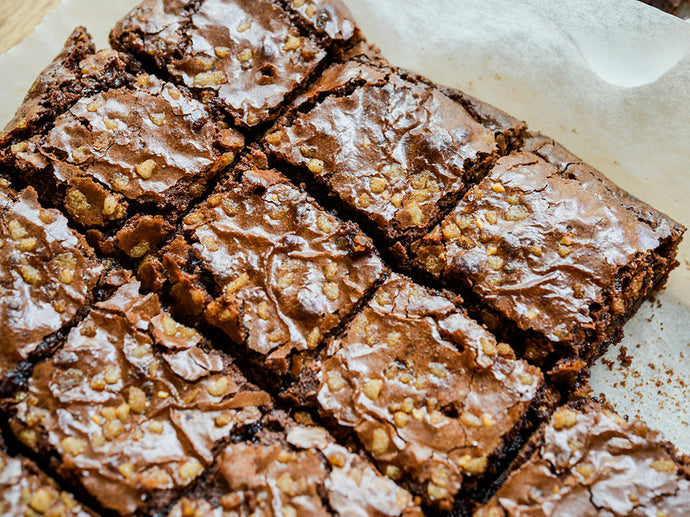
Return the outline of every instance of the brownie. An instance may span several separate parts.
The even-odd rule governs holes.
[[[565,406],[555,412],[550,422],[543,425],[527,447],[524,460],[507,478],[490,502],[476,510],[474,517],[502,517],[522,515],[538,516],[555,515],[594,515],[659,516],[685,515],[690,505],[690,471],[687,461],[676,460],[672,446],[663,442],[658,434],[649,430],[639,419],[629,423],[617,415],[593,403],[587,403],[581,409]]]
[[[531,152],[516,153],[501,159],[481,183],[469,191],[455,209],[428,235],[413,245],[416,268],[464,294],[491,329],[497,330],[530,360],[551,369],[560,359],[563,373],[582,368],[621,336],[620,328],[649,293],[660,284],[677,264],[674,253],[685,228],[614,186],[594,169],[576,161],[558,145],[542,137],[527,141],[527,146],[546,156],[550,162]]]
[[[408,73],[380,64],[369,64],[356,59],[328,70],[308,93],[298,99],[296,105],[269,133],[263,142],[270,158],[279,164],[284,164],[294,174],[336,196],[342,210],[382,242],[384,247],[398,260],[405,260],[411,242],[427,233],[458,200],[472,184],[482,177],[500,151],[492,130],[476,121],[464,106],[427,81]]]
[[[95,94],[82,96],[61,113],[54,107],[49,127],[25,140],[15,142],[6,151],[6,158],[24,180],[36,186],[50,203],[61,208],[88,233],[89,240],[109,255],[118,251],[131,258],[138,259],[157,247],[173,229],[170,225],[180,218],[192,200],[204,194],[208,182],[221,170],[232,163],[243,146],[243,137],[224,123],[213,119],[209,110],[186,90],[145,74],[138,75],[135,84],[108,88],[108,69],[94,65],[92,73],[103,81]],[[49,77],[41,82],[49,86]]]
[[[20,141],[30,135],[38,133],[50,125],[51,121],[81,98],[92,95],[105,88],[116,88],[134,83],[138,65],[126,55],[110,50],[96,51],[91,37],[83,27],[77,27],[66,42],[62,51],[55,59],[40,75],[32,86],[15,116],[0,135],[0,152],[7,146]]]
[[[39,469],[35,463],[23,457],[9,455],[3,449],[3,443],[0,437],[0,513],[6,517],[37,517],[41,515],[48,517],[95,517],[94,513],[79,504],[71,493],[61,489],[56,482]]]
[[[35,359],[50,352],[54,348],[56,339],[78,318],[82,310],[92,299],[103,269],[96,259],[92,250],[81,236],[68,227],[66,218],[56,210],[46,209],[38,202],[36,192],[30,187],[18,193],[12,190],[7,179],[0,177],[0,390],[4,389],[3,383],[20,374],[18,367],[30,359]]]
[[[516,359],[510,346],[496,341],[495,337],[471,319],[448,296],[423,287],[394,273],[376,292],[371,300],[329,346],[318,365],[318,408],[324,417],[344,429],[351,429],[386,474],[422,496],[428,504],[448,510],[456,497],[463,503],[472,499],[481,478],[494,476],[507,460],[511,448],[524,439],[523,435],[530,427],[528,412],[541,404],[542,375],[538,368]]]
[[[17,393],[9,409],[12,430],[23,444],[49,460],[53,468],[80,493],[97,501],[103,508],[123,515],[146,514],[173,501],[214,461],[214,450],[260,419],[265,406],[271,406],[270,397],[247,382],[227,355],[209,349],[199,333],[177,323],[161,308],[157,295],[140,296],[137,281],[124,284],[108,301],[98,303],[69,334],[60,349],[50,358],[35,367],[25,389]]]
[[[256,360],[262,367],[281,374],[290,373],[295,355],[312,352],[350,316],[387,270],[369,239],[352,223],[344,223],[320,207],[306,194],[294,186],[278,171],[267,169],[264,155],[254,150],[239,166],[240,179],[221,183],[214,194],[185,218],[183,228],[188,236],[197,270],[190,271],[187,252],[172,249],[166,252],[164,258],[178,310],[187,315],[203,315],[209,324],[220,329],[238,345],[243,355]]]
[[[294,517],[301,516],[355,515],[360,516],[419,516],[423,515],[411,494],[380,474],[367,460],[336,443],[324,429],[313,425],[300,425],[283,417],[280,425],[274,420],[271,431],[262,431],[250,441],[232,443],[221,452],[211,475],[192,492],[173,507],[169,517],[240,515],[257,515]]]
[[[113,47],[133,54],[179,84],[184,84],[211,106],[232,117],[235,124],[245,128],[251,128],[275,117],[283,104],[295,90],[304,85],[327,55],[331,36],[340,40],[353,37],[355,30],[353,24],[344,19],[341,9],[323,2],[295,3],[303,5],[298,12],[287,11],[281,4],[288,3],[276,0],[146,0],[115,26],[111,34],[111,43]]]

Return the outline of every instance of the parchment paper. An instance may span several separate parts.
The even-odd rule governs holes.
[[[364,32],[394,64],[413,69],[443,84],[459,87],[527,121],[531,128],[552,136],[634,194],[690,227],[690,23],[633,0],[436,0],[345,0]],[[647,302],[625,328],[626,338],[595,365],[591,376],[595,395],[603,393],[621,414],[641,416],[687,454],[690,450],[690,236],[680,250],[681,266],[672,274],[666,289]],[[8,121],[36,76],[56,55],[71,30],[78,24],[86,25],[101,46],[106,45],[108,29],[139,1],[95,2],[91,0],[64,0],[62,5],[48,15],[35,34],[0,58],[3,79],[0,103],[0,128]]]

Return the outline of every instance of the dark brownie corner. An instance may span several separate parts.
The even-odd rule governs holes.
[[[380,517],[422,517],[422,512],[411,494],[382,475],[363,457],[336,443],[324,429],[313,425],[300,425],[284,415],[274,413],[267,418],[266,426],[250,440],[240,441],[226,447],[220,454],[210,476],[173,507],[168,517],[182,517],[202,515],[272,515],[288,517],[307,516],[368,515]]]
[[[550,397],[543,389],[541,371],[516,357],[509,345],[497,342],[496,338],[471,319],[446,295],[423,287],[394,273],[375,293],[371,300],[324,352],[316,368],[319,382],[316,395],[318,408],[327,421],[345,430],[352,430],[385,473],[424,499],[427,504],[442,509],[465,507],[478,496],[489,481],[497,476],[510,461],[515,450],[534,426],[533,419]]]
[[[21,442],[50,462],[52,467],[77,493],[97,502],[108,511],[124,515],[152,513],[172,502],[213,463],[215,450],[261,418],[263,412],[272,405],[270,396],[248,383],[226,355],[210,349],[200,334],[179,324],[162,309],[156,295],[141,296],[136,282],[128,282],[106,301],[96,304],[82,321],[70,332],[57,352],[50,358],[37,364],[24,390],[16,394],[10,409],[10,425]]]
[[[410,242],[428,232],[473,183],[481,179],[495,159],[499,150],[492,131],[475,120],[463,106],[426,81],[412,74],[390,68],[383,63],[368,63],[364,60],[356,59],[329,69],[307,94],[299,98],[297,108],[280,120],[263,141],[269,157],[312,183],[316,181],[337,196],[344,210],[380,239],[396,259],[405,260]]]
[[[20,456],[10,455],[5,451],[2,437],[0,437],[0,513],[5,517],[38,517],[42,515],[48,517],[97,517],[91,511],[77,502],[73,494],[61,489],[56,482],[40,470],[34,462]]]
[[[340,9],[325,2],[302,4],[295,11],[286,9],[285,2],[274,0],[205,0],[190,2],[165,0],[144,2],[117,25],[111,34],[111,43],[114,48],[130,52],[177,82],[185,85],[211,106],[230,116],[239,127],[251,128],[273,119],[295,90],[304,85],[326,57],[332,37],[336,39],[353,38],[356,32],[353,25],[344,18]]]
[[[19,193],[14,192],[5,178],[0,178],[0,287],[0,385],[5,389],[5,383],[22,374],[16,369],[28,360],[47,354],[54,348],[59,337],[79,316],[91,301],[104,268],[98,263],[92,250],[82,237],[68,227],[66,218],[56,210],[45,209],[39,204],[36,192],[30,187]]]
[[[561,168],[533,153],[521,152],[501,159],[480,184],[474,187],[435,230],[413,245],[417,268],[465,295],[490,328],[500,329],[529,359],[550,368],[560,359],[573,360],[583,367],[621,336],[621,327],[650,292],[663,281],[676,265],[675,252],[684,229],[675,222],[614,186],[590,167],[579,163]],[[555,163],[567,158],[554,143],[529,141],[528,145]]]
[[[141,74],[123,84],[111,80],[108,61],[99,57],[124,56],[114,51],[93,55],[93,64],[86,58],[79,65],[91,74],[90,87],[68,103],[54,105],[49,113],[43,113],[47,127],[23,140],[15,141],[6,149],[5,160],[10,163],[17,176],[37,187],[43,199],[65,211],[86,233],[88,239],[104,253],[111,254],[117,251],[132,259],[139,259],[160,244],[173,229],[169,224],[178,221],[193,199],[203,195],[209,181],[220,171],[231,164],[244,145],[244,137],[223,122],[216,121],[207,108],[182,87],[163,82],[153,76]],[[19,110],[33,109],[33,99],[28,107]]]
[[[690,467],[686,460],[676,458],[673,447],[663,441],[658,433],[649,430],[643,422],[636,420],[629,423],[616,414],[590,402],[582,405],[564,406],[555,411],[551,420],[540,428],[523,452],[523,456],[490,501],[476,509],[473,517],[505,517],[523,515],[645,515],[664,516],[685,515],[690,507]]]
[[[173,285],[172,293],[177,301],[177,308],[188,315],[204,315],[208,323],[223,330],[236,343],[242,345],[243,354],[251,354],[266,368],[286,374],[293,365],[293,355],[311,353],[350,316],[387,270],[381,261],[371,241],[352,223],[344,223],[320,207],[306,194],[294,186],[278,171],[268,169],[263,154],[254,149],[239,166],[240,180],[221,182],[215,193],[185,218],[184,226],[198,270],[189,272],[190,261],[183,245],[174,253],[165,253],[164,262]]]

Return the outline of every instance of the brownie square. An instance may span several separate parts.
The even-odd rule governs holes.
[[[265,157],[256,151],[240,165],[241,179],[222,183],[214,194],[185,218],[183,227],[188,236],[199,271],[185,272],[190,262],[186,254],[167,253],[164,260],[173,284],[172,291],[180,310],[188,315],[203,314],[208,323],[224,331],[247,354],[275,372],[288,373],[294,354],[311,353],[350,316],[387,270],[370,241],[353,223],[344,223],[320,207],[305,193],[294,186],[280,173],[266,168]],[[210,276],[206,295],[199,282]]]
[[[659,434],[651,431],[639,420],[628,423],[619,416],[593,403],[587,403],[581,408],[564,406],[555,412],[550,422],[544,424],[523,452],[523,460],[508,476],[491,501],[475,511],[474,517],[503,517],[521,515],[647,515],[662,516],[685,515],[690,505],[690,483],[687,460],[677,460],[672,445],[663,442]]]
[[[292,517],[304,515],[323,516],[335,515],[418,516],[423,515],[411,494],[380,474],[367,460],[335,442],[325,429],[315,426],[297,425],[294,421],[283,417],[280,423],[272,422],[272,431],[263,430],[250,441],[240,442],[227,446],[221,453],[211,475],[192,492],[174,506],[169,516],[176,517],[203,515],[278,515]]]
[[[280,120],[263,141],[269,157],[311,183],[316,182],[336,197],[344,212],[355,219],[371,234],[382,240],[384,246],[400,260],[405,260],[410,242],[428,232],[459,199],[473,183],[482,177],[497,155],[498,147],[492,131],[475,120],[462,106],[437,88],[415,76],[383,66],[352,61],[329,70],[315,85],[313,91],[298,99],[297,108]]]
[[[6,453],[2,447],[3,442],[0,437],[0,513],[6,517],[36,517],[40,515],[51,517],[95,517],[94,513],[77,503],[73,495],[67,491],[61,490],[57,483],[43,472],[31,461],[20,456],[12,456]]]
[[[43,356],[52,350],[60,336],[76,319],[93,298],[93,291],[99,281],[103,269],[95,258],[93,251],[81,236],[68,227],[66,218],[57,211],[46,209],[39,204],[36,192],[29,187],[18,194],[10,188],[8,180],[0,176],[0,390],[5,388],[1,385],[20,373],[17,369],[25,361]]]
[[[111,88],[109,84],[109,69],[98,62],[91,64],[91,74],[102,83],[91,93],[53,110],[44,130],[24,140],[15,140],[5,151],[5,159],[23,179],[36,187],[48,202],[63,209],[75,222],[88,231],[88,239],[109,256],[117,251],[137,260],[155,249],[172,230],[170,224],[180,218],[192,200],[204,194],[208,182],[221,170],[232,163],[243,146],[243,137],[224,123],[215,121],[207,108],[184,89],[145,74],[138,75],[134,83]],[[41,81],[49,85],[51,74]]]
[[[329,346],[319,366],[318,408],[326,419],[355,432],[362,444],[386,474],[422,496],[428,504],[449,511],[456,497],[460,505],[472,500],[480,484],[500,472],[510,458],[510,449],[522,441],[529,428],[529,412],[542,404],[542,375],[539,369],[517,359],[509,345],[497,342],[495,337],[471,319],[447,296],[423,287],[394,273],[375,293],[372,299]]]
[[[564,371],[583,367],[621,336],[620,328],[654,287],[660,284],[677,264],[674,256],[684,228],[613,185],[590,167],[575,163],[561,168],[532,153],[523,152],[501,159],[484,180],[468,194],[434,231],[413,245],[417,267],[448,286],[464,293],[491,328],[499,330],[529,359],[549,368],[560,360]],[[557,148],[550,144],[545,147],[536,146],[555,163],[559,163]]]
[[[329,44],[314,31],[306,32],[304,23],[296,24],[292,19],[299,13],[288,13],[276,0],[205,0],[193,2],[183,2],[172,0],[148,0],[137,7],[115,27],[111,34],[111,43],[113,47],[133,54],[145,62],[153,64],[177,83],[186,85],[213,107],[231,116],[235,123],[241,127],[250,128],[274,118],[283,103],[296,89],[305,84],[326,56]],[[353,33],[354,29],[338,28],[339,23],[326,21],[323,29],[343,36],[343,29]],[[329,17],[329,12],[335,14],[334,10],[323,11]]]
[[[92,95],[104,88],[115,88],[136,83],[135,75],[139,69],[138,64],[128,56],[111,50],[96,51],[92,38],[83,27],[77,27],[67,40],[62,51],[40,75],[30,89],[15,116],[8,124],[0,135],[0,158],[5,147],[40,132],[50,125],[51,121],[66,110],[80,98]]]
[[[106,301],[96,304],[83,321],[71,331],[56,354],[36,366],[24,390],[17,394],[10,409],[10,425],[21,442],[50,461],[54,469],[78,491],[95,500],[105,509],[123,515],[146,514],[171,502],[213,463],[215,449],[261,418],[263,407],[271,404],[270,397],[248,383],[226,355],[209,349],[198,333],[177,323],[161,308],[156,295],[140,296],[137,282],[128,282]]]

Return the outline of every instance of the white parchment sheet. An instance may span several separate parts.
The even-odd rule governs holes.
[[[364,32],[394,64],[410,68],[444,84],[459,87],[527,121],[531,128],[552,136],[634,194],[690,227],[690,23],[631,0],[345,0]],[[626,338],[593,367],[592,382],[595,394],[603,393],[623,415],[639,415],[686,453],[690,453],[690,236],[680,250],[680,267],[672,274],[666,289],[647,302],[625,328]],[[99,46],[106,46],[108,29],[139,0],[100,2],[89,0],[64,0],[61,6],[49,13],[34,35],[0,57],[0,128],[8,121],[36,76],[55,56],[75,25],[85,25],[94,35]]]

